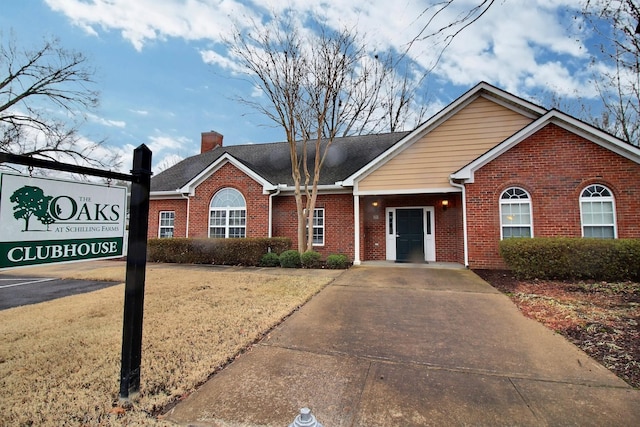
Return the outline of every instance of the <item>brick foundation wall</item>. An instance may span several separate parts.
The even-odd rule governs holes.
[[[603,184],[614,193],[617,222],[618,238],[640,238],[640,217],[638,213],[640,206],[640,165],[550,123],[538,132],[475,172],[475,183],[467,185],[469,256],[470,268],[505,268],[498,251],[500,235],[499,197],[507,187],[521,187],[530,193],[533,217],[533,232],[535,237],[581,237],[581,228],[579,198],[583,189],[590,184]]]

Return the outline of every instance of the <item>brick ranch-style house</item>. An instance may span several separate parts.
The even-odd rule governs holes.
[[[560,111],[546,109],[482,82],[412,131],[335,139],[322,172],[314,218],[314,249],[324,257],[335,252],[347,255],[356,264],[371,260],[415,262],[455,262],[471,268],[505,268],[499,253],[499,240],[511,237],[557,237],[640,238],[640,149]],[[186,159],[152,178],[149,237],[290,237],[297,248],[296,215],[288,143],[224,146],[218,132],[202,133],[202,153]]]

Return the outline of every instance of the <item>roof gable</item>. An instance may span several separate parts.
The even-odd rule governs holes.
[[[197,175],[182,187],[177,189],[176,191],[182,194],[195,195],[195,188],[212,175],[224,165],[230,163],[255,181],[263,186],[263,190],[265,193],[276,188],[275,186],[227,152],[225,152]]]
[[[342,184],[356,187],[356,193],[362,194],[391,192],[394,180],[397,186],[396,192],[450,191],[449,175],[463,165],[500,142],[544,113],[543,108],[482,82],[425,122],[401,141],[345,180]],[[424,164],[417,164],[420,158]],[[401,173],[407,176],[400,178]]]
[[[557,110],[550,110],[549,112],[493,148],[466,165],[451,175],[451,179],[463,180],[469,183],[474,183],[474,172],[549,124],[554,124],[570,132],[580,135],[586,139],[630,160],[640,164],[640,149],[605,132]]]

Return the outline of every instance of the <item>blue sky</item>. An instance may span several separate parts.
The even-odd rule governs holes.
[[[276,1],[214,0],[22,0],[3,2],[0,24],[4,37],[13,31],[21,47],[38,46],[45,36],[57,36],[64,47],[82,51],[97,70],[95,77],[100,95],[100,105],[81,128],[84,137],[90,140],[107,139],[106,144],[121,153],[124,171],[130,168],[132,148],[144,142],[153,150],[155,169],[200,152],[200,132],[214,130],[223,134],[225,145],[281,141],[285,139],[283,133],[265,118],[233,98],[253,96],[253,88],[237,76],[221,42],[235,23],[245,25],[250,17],[261,18],[268,9],[280,14],[287,6],[306,14],[313,14],[338,27],[345,25],[355,26],[372,49],[402,49],[425,22],[420,13],[428,2],[424,0],[401,0],[397,2],[370,0],[335,0],[322,3],[309,0]],[[578,28],[571,12],[582,3],[577,0],[530,0],[525,3],[518,0],[498,1],[482,19],[466,30],[448,47],[428,82],[429,111],[433,113],[482,80],[535,102],[544,90],[552,90],[569,103],[578,96],[588,100],[596,97],[589,82],[590,36],[587,30]],[[408,54],[417,67],[428,68],[433,60],[433,45],[418,41]],[[448,12],[442,15],[443,22],[474,4],[472,0],[457,0]]]

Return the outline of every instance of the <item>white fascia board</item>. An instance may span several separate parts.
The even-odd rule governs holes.
[[[495,103],[520,114],[526,117],[528,117],[534,120],[547,113],[548,110],[524,100],[516,97],[506,92],[502,92],[498,95],[495,90],[490,93],[485,92],[480,94],[480,96]]]
[[[344,180],[341,184],[353,187],[355,182],[364,178],[383,164],[409,147],[415,142],[447,120],[462,109],[481,96],[526,116],[535,119],[548,112],[541,107],[517,97],[509,93],[490,85],[485,82],[481,82],[432,117],[389,149],[381,154],[361,169]]]
[[[621,140],[609,134],[556,110],[552,110],[543,116],[482,155],[450,176],[453,180],[463,180],[469,183],[474,183],[474,172],[538,131],[547,125],[552,123],[568,131],[576,134],[588,140],[614,152],[636,163],[640,163],[640,148],[636,147]]]
[[[177,199],[182,198],[182,194],[177,190],[172,190],[174,191],[158,191],[150,192],[150,200],[158,200],[173,199]]]
[[[341,185],[336,184],[334,185],[318,185],[318,194],[352,194],[352,190]],[[289,186],[281,184],[280,185],[281,194],[293,194],[295,190],[295,186]]]
[[[443,187],[441,188],[420,188],[412,189],[390,190],[374,190],[358,191],[354,191],[354,195],[358,196],[377,195],[375,196],[394,195],[422,194],[431,194],[454,193],[458,193],[462,191],[458,188],[454,187]]]
[[[194,195],[196,187],[206,180],[225,164],[230,163],[240,170],[255,181],[263,186],[263,194],[269,194],[269,192],[277,189],[277,185],[272,184],[259,175],[254,171],[244,165],[244,164],[228,153],[225,153],[217,159],[190,181],[177,191],[183,194]]]

